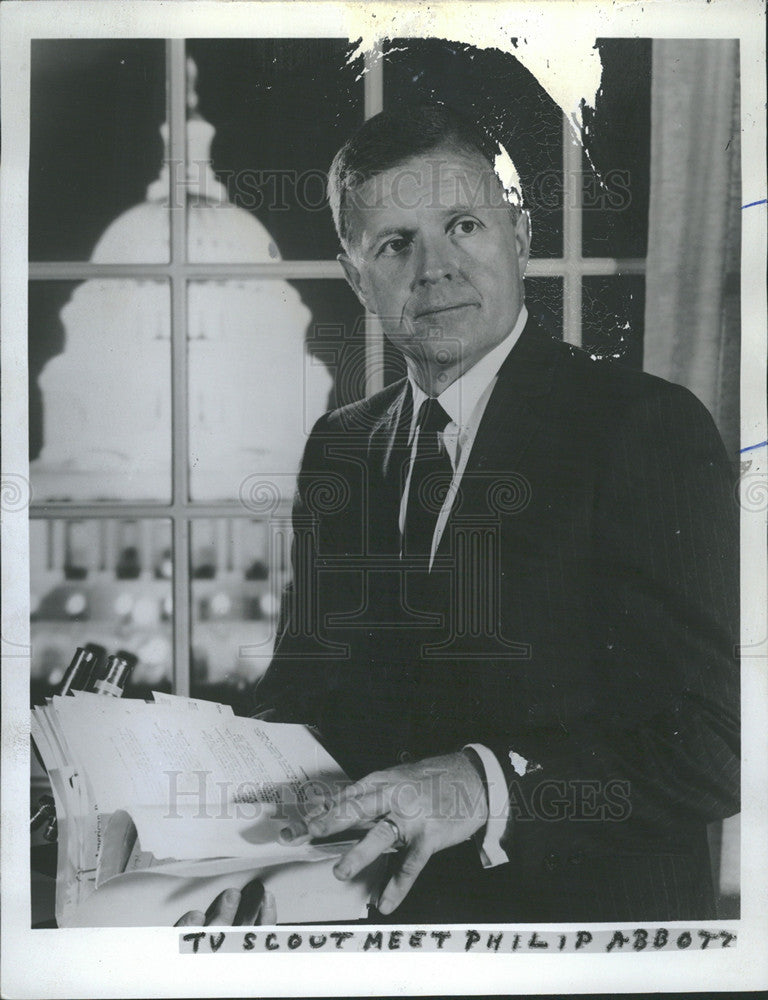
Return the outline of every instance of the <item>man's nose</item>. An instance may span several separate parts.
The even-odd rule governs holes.
[[[434,284],[443,280],[449,280],[456,276],[457,267],[454,250],[449,240],[444,238],[433,238],[422,243],[417,259],[417,269],[415,277],[417,283],[423,285]]]

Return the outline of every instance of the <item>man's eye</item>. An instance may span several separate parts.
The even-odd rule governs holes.
[[[455,223],[452,230],[460,235],[469,235],[475,232],[479,227],[479,223],[475,220],[467,218],[469,219],[462,219]]]
[[[381,247],[379,253],[383,255],[396,255],[406,249],[409,243],[408,239],[402,238],[395,238],[390,240]]]

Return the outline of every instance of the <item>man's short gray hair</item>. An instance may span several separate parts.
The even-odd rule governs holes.
[[[328,181],[328,196],[337,233],[344,249],[350,249],[349,195],[373,177],[387,171],[413,157],[425,154],[441,146],[450,145],[458,149],[477,153],[487,161],[500,180],[504,197],[516,220],[522,208],[522,201],[516,176],[514,184],[500,175],[499,164],[506,162],[514,173],[511,159],[499,142],[477,125],[473,124],[447,105],[437,102],[410,104],[396,110],[384,111],[369,119],[339,150],[330,167]]]

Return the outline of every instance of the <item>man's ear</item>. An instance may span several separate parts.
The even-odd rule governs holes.
[[[518,254],[519,268],[519,272],[522,278],[525,272],[529,258],[531,241],[531,235],[530,214],[522,208],[515,226],[516,232],[516,242]]]
[[[347,281],[362,305],[371,312],[376,312],[370,306],[366,296],[363,290],[360,272],[348,255],[344,253],[337,254],[337,260],[342,266]]]

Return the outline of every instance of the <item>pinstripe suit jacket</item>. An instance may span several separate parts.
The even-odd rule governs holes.
[[[315,724],[352,777],[479,741],[497,753],[508,781],[511,811],[504,844],[511,863],[484,870],[471,843],[436,854],[392,920],[420,922],[704,919],[715,915],[705,825],[738,810],[737,522],[732,473],[710,416],[689,391],[602,360],[546,337],[531,320],[501,369],[483,418],[431,574],[400,562],[397,521],[410,415],[406,381],[320,419],[307,443],[294,510],[294,586],[286,596],[275,658],[257,690],[258,710],[275,719]]]

